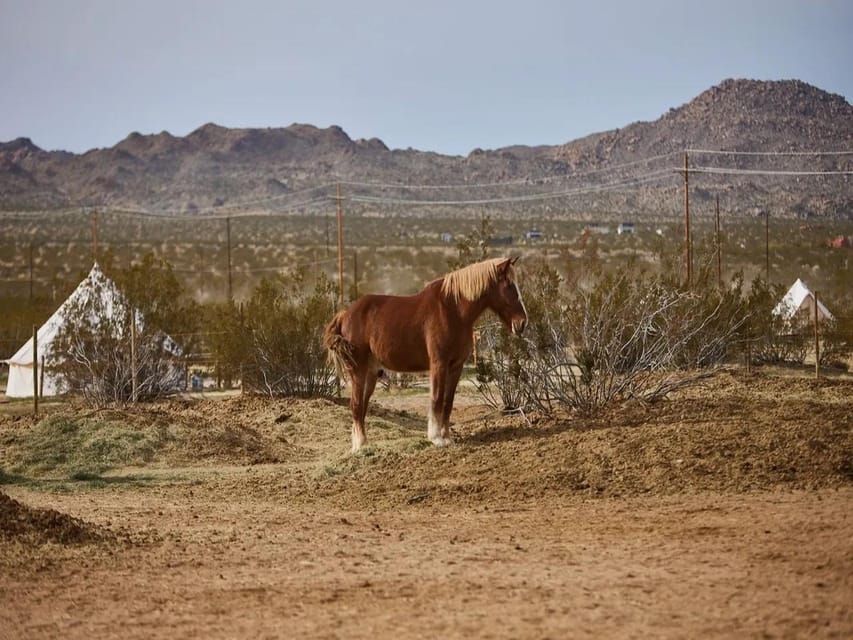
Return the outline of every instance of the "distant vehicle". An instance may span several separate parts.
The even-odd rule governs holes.
[[[525,233],[525,239],[529,241],[534,240],[542,240],[544,237],[542,232],[536,228],[532,228]]]
[[[623,222],[618,225],[617,229],[617,233],[621,235],[622,234],[633,234],[635,231],[635,227],[634,223],[630,222]]]

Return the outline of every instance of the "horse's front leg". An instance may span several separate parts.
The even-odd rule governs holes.
[[[440,435],[448,444],[452,442],[450,430],[450,418],[458,385],[464,366],[464,361],[456,365],[452,366],[448,371],[445,381],[442,404],[441,425],[441,431]]]
[[[451,443],[450,439],[444,435],[449,434],[446,428],[443,428],[444,405],[448,371],[445,367],[433,367],[430,372],[430,389],[431,393],[427,432],[429,440],[433,442],[436,446],[445,446]]]

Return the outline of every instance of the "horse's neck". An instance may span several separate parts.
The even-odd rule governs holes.
[[[455,311],[464,325],[472,327],[477,320],[488,308],[484,297],[474,301],[467,300],[460,296],[455,303]]]

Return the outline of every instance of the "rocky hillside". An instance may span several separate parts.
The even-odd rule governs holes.
[[[380,139],[352,140],[339,126],[322,129],[302,124],[266,129],[229,129],[208,123],[184,137],[133,133],[113,147],[76,154],[41,150],[26,137],[0,144],[0,210],[33,209],[87,205],[203,214],[228,207],[289,211],[328,205],[334,182],[342,180],[353,211],[383,210],[409,216],[432,212],[465,214],[486,209],[496,215],[676,215],[679,211],[684,149],[769,152],[853,149],[853,109],[846,99],[798,81],[727,80],[652,122],[640,122],[556,146],[517,146],[494,150],[473,150],[466,158],[412,150],[390,150]],[[797,172],[853,170],[853,155],[722,155],[690,151],[691,168],[711,167],[739,173],[696,173],[691,177],[692,197],[699,212],[717,194],[728,210],[748,215],[769,209],[778,215],[853,217],[853,175],[809,176]],[[392,188],[386,185],[460,185],[450,189]],[[782,171],[786,175],[756,175],[755,171]]]

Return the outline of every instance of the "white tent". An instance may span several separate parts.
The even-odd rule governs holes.
[[[41,372],[39,376],[40,395],[45,396],[57,395],[66,391],[62,377],[43,368],[45,355],[49,352],[51,345],[66,322],[69,311],[82,306],[96,295],[100,300],[98,307],[109,317],[116,317],[127,312],[127,302],[112,280],[106,276],[96,262],[88,275],[62,304],[37,331],[39,365]],[[10,366],[6,393],[7,397],[33,397],[33,359],[34,351],[33,338],[30,338],[15,354],[5,361]],[[180,349],[171,338],[166,338],[166,348],[171,354],[180,355]]]
[[[811,321],[814,316],[815,297],[804,282],[798,278],[782,299],[773,310],[773,314],[787,321],[791,320],[799,314],[805,315],[807,320]],[[820,300],[817,301],[819,319],[823,321],[832,320],[833,316]]]

